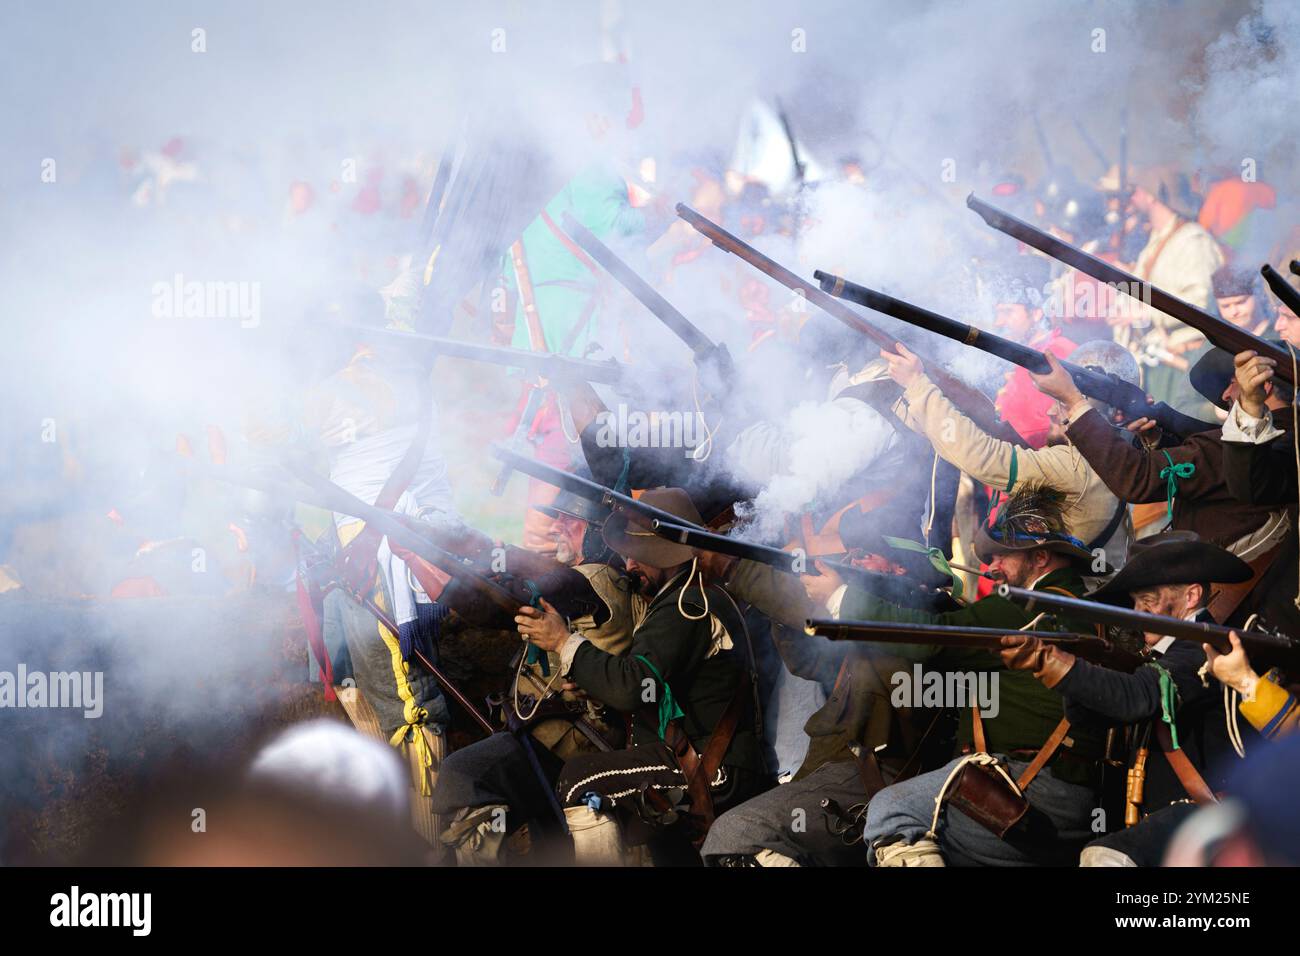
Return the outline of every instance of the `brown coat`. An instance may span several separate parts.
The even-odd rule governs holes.
[[[1133,504],[1166,501],[1170,481],[1160,473],[1171,464],[1192,463],[1195,472],[1177,480],[1170,528],[1195,532],[1203,539],[1226,547],[1260,528],[1277,507],[1242,503],[1231,494],[1226,481],[1220,429],[1215,429],[1190,436],[1183,444],[1162,449],[1149,449],[1131,444],[1126,435],[1107,422],[1099,412],[1091,408],[1068,426],[1067,437],[1117,497]]]

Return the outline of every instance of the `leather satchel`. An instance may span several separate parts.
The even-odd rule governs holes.
[[[989,763],[968,762],[962,766],[949,792],[949,803],[1001,838],[1021,821],[1030,807],[1024,791],[1064,741],[1069,728],[1069,720],[1063,718],[1017,781],[1012,782],[1005,769],[999,766],[995,760]],[[973,711],[973,733],[976,751],[987,754],[981,715],[976,707]]]
[[[1025,816],[1029,807],[1027,799],[1011,785],[1009,779],[992,766],[968,762],[962,767],[950,793],[949,804],[1002,839]]]

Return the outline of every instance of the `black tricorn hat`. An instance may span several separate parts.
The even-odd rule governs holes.
[[[1119,606],[1133,607],[1132,592],[1165,585],[1200,583],[1236,584],[1247,581],[1254,575],[1249,565],[1222,547],[1203,541],[1193,532],[1175,530],[1133,543],[1128,562],[1105,584],[1086,595],[1088,599]]]
[[[1230,410],[1231,405],[1223,400],[1222,395],[1235,375],[1234,355],[1221,348],[1216,347],[1206,352],[1192,367],[1189,372],[1189,380],[1196,391],[1217,407],[1225,411]],[[1285,350],[1286,344],[1280,340],[1268,340],[1273,344]]]
[[[1232,354],[1223,349],[1215,347],[1206,352],[1192,367],[1188,373],[1191,384],[1197,392],[1217,407],[1226,411],[1230,409],[1230,405],[1222,399],[1222,395],[1235,375],[1235,368]]]

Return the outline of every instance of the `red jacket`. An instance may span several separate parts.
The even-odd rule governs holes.
[[[1050,426],[1047,413],[1055,400],[1037,390],[1026,369],[1018,367],[1008,374],[1007,382],[997,395],[996,406],[1003,420],[1010,424],[1032,448],[1041,448],[1045,444]],[[1029,347],[1042,351],[1049,351],[1061,359],[1067,358],[1077,346],[1056,328],[1036,336],[1027,343]]]

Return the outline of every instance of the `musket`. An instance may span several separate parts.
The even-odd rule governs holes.
[[[441,548],[419,529],[405,523],[399,515],[367,503],[302,464],[286,462],[286,468],[308,489],[222,466],[208,465],[188,459],[182,466],[189,471],[227,483],[264,492],[273,497],[292,500],[359,519],[373,526],[397,544],[409,550],[454,579],[473,594],[512,618],[529,599],[514,594],[479,571],[472,560]]]
[[[675,208],[678,216],[722,250],[737,256],[761,272],[800,295],[829,315],[870,340],[882,350],[893,352],[896,339],[865,320],[855,311],[817,286],[801,278],[718,225],[680,202]],[[1022,446],[1026,443],[1010,425],[1000,419],[994,406],[987,396],[934,363],[926,363],[926,374],[970,417],[984,430],[995,436]]]
[[[706,528],[578,475],[572,474],[518,454],[500,446],[493,446],[492,454],[515,469],[554,486],[612,509],[637,515],[662,537],[704,550],[744,557],[797,574],[818,575],[815,565],[805,566],[796,554],[777,548],[747,542],[717,534]],[[931,602],[946,599],[946,595],[934,589],[926,589],[903,577],[872,572],[844,563],[822,561],[846,577],[852,577],[878,594],[901,602],[910,599]]]
[[[379,530],[392,541],[412,552],[454,579],[501,612],[512,618],[528,600],[485,576],[470,559],[443,549],[415,527],[404,522],[393,512],[371,505],[303,465],[290,463],[289,469],[298,479],[315,493],[315,500],[305,499],[300,495],[299,500],[362,520]]]
[[[1260,271],[1273,294],[1289,309],[1295,314],[1300,315],[1300,293],[1288,283],[1280,273],[1269,264],[1265,264]],[[1292,273],[1300,274],[1296,267],[1300,264],[1293,259],[1290,265]]]
[[[412,646],[412,655],[424,666],[443,688],[475,721],[487,734],[492,735],[497,731],[459,689],[419,648]],[[361,603],[376,619],[380,623],[394,635],[400,633],[395,620],[368,596],[348,590],[349,596]]]
[[[891,316],[899,320],[996,356],[1038,374],[1046,374],[1050,369],[1046,356],[1040,351],[857,284],[838,276],[818,270],[813,274],[825,292]],[[1154,419],[1168,433],[1184,436],[1218,427],[1217,423],[1202,422],[1181,413],[1164,403],[1153,403],[1141,388],[1115,375],[1058,359],[1084,395],[1101,401],[1121,411],[1127,422],[1143,417]]]
[[[567,211],[561,219],[564,230],[581,248],[648,310],[692,350],[697,367],[715,376],[719,384],[726,383],[734,376],[732,360],[725,345],[713,342],[709,337],[669,302],[597,237]]]
[[[380,338],[409,343],[416,348],[426,347],[433,353],[511,368],[519,368],[548,380],[567,381],[582,381],[617,386],[629,381],[627,366],[613,359],[599,361],[513,348],[470,343],[448,338],[408,331],[343,323],[332,323],[338,327],[370,339]]]
[[[1002,637],[1019,636],[1036,638],[1044,643],[1063,647],[1079,657],[1117,670],[1134,671],[1142,662],[1141,656],[1117,646],[1104,637],[1069,632],[1007,629],[945,625],[826,619],[815,619],[807,621],[806,633],[838,641],[856,641],[933,646],[980,648],[995,654],[1002,650]]]
[[[700,550],[714,552],[761,563],[791,574],[821,576],[807,555],[718,534],[677,519],[671,521],[652,519],[651,529],[662,538]],[[941,590],[926,587],[903,575],[893,575],[869,570],[844,562],[818,558],[821,563],[841,577],[887,600],[916,607],[918,601],[927,606],[935,606],[949,599],[949,595]]]
[[[1213,344],[1234,354],[1250,349],[1277,361],[1277,375],[1294,385],[1288,354],[1272,343],[1190,304],[1139,278],[986,203],[970,194],[966,204],[991,227],[1172,317],[1199,331]]]
[[[1267,651],[1291,654],[1300,651],[1300,642],[1276,630],[1246,630],[1205,622],[1175,618],[1047,592],[1018,588],[1003,584],[997,588],[998,595],[1021,604],[1031,613],[1041,610],[1082,620],[1209,645],[1222,654],[1231,652],[1229,633],[1235,631],[1248,651]]]
[[[613,511],[633,512],[648,521],[658,518],[673,523],[683,523],[684,519],[583,477],[545,464],[501,446],[497,445],[491,448],[492,455],[515,470],[596,503],[607,506]]]

